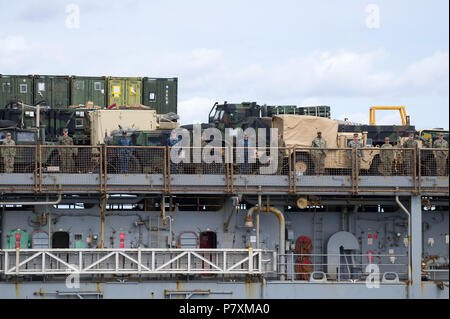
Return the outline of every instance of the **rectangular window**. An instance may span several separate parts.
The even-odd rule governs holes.
[[[21,84],[20,83],[19,88],[20,93],[25,94],[23,93],[27,93],[27,84]]]
[[[82,118],[78,118],[75,120],[75,124],[76,128],[84,127],[83,126],[83,120]]]
[[[80,80],[76,81],[76,89],[79,90],[83,90],[84,88],[84,81]]]
[[[149,96],[149,100],[151,101],[155,101],[156,97],[156,94],[154,93],[150,93]]]
[[[101,90],[101,82],[94,82],[94,90],[99,91]]]

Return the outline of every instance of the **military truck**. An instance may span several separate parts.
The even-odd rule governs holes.
[[[272,127],[277,128],[283,137],[287,147],[296,147],[295,155],[286,153],[286,157],[291,156],[291,161],[293,169],[300,174],[308,175],[314,173],[314,162],[311,156],[310,151],[311,143],[316,136],[318,131],[322,131],[322,136],[327,142],[327,148],[332,148],[328,152],[325,161],[325,169],[331,170],[337,174],[342,174],[351,169],[351,151],[341,149],[348,148],[348,143],[353,139],[354,133],[357,133],[360,141],[364,147],[370,148],[362,152],[360,169],[367,170],[375,174],[379,174],[379,154],[380,148],[372,146],[367,136],[367,132],[338,132],[339,122],[327,118],[303,115],[278,115],[273,117],[272,122]]]
[[[122,133],[125,131],[133,146],[142,146],[140,147],[129,147],[130,155],[127,172],[131,174],[135,173],[154,174],[158,174],[163,173],[164,167],[164,155],[166,151],[167,141],[172,130],[179,128],[178,117],[175,113],[170,113],[163,115],[158,114],[154,111],[148,113],[148,110],[140,112],[133,112],[134,110],[122,110],[122,113],[104,113],[109,115],[108,117],[100,116],[101,121],[97,115],[97,120],[93,120],[93,134],[98,138],[97,132],[101,129],[105,129],[106,125],[103,121],[108,122],[108,129],[105,137],[93,140],[109,146],[118,145],[118,141],[122,137]],[[113,173],[118,173],[120,164],[120,148],[108,147],[107,159],[108,172]],[[111,117],[116,119],[111,121]],[[111,129],[114,125],[116,129]]]
[[[226,100],[223,104],[215,103],[209,113],[208,120],[209,126],[220,130],[223,135],[223,140],[225,140],[225,128],[231,128],[233,129],[240,128],[244,130],[248,128],[253,128],[257,131],[258,128],[265,128],[267,133],[266,140],[270,140],[270,132],[272,117],[281,114],[308,115],[329,118],[330,116],[330,106],[312,106],[298,107],[294,105],[286,105],[272,106],[264,104],[262,107],[255,102],[243,102],[238,104],[232,103],[227,103]]]

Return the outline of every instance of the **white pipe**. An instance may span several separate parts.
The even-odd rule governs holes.
[[[408,285],[411,284],[411,277],[412,273],[411,264],[411,257],[412,259],[411,252],[411,217],[410,213],[400,201],[398,195],[396,195],[395,198],[396,202],[403,211],[407,214],[408,218],[408,265]]]

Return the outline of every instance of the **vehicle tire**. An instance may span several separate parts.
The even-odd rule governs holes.
[[[293,170],[295,174],[300,173],[304,175],[311,175],[313,172],[314,167],[313,166],[310,156],[306,154],[298,153],[295,158],[295,164],[293,160],[292,162],[294,163],[293,166]]]

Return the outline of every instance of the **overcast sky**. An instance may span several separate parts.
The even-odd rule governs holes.
[[[250,101],[272,105],[331,105],[332,118],[342,119],[346,117],[355,122],[368,123],[370,105],[404,105],[416,128],[449,127],[449,4],[447,0],[422,1],[378,0],[359,1],[240,0],[215,1],[211,0],[121,1],[20,1],[0,0],[0,74],[114,75],[127,76],[178,77],[178,108],[182,123],[206,122],[208,113],[215,101],[241,102]],[[376,124],[401,124],[399,113],[391,111],[378,111]]]

